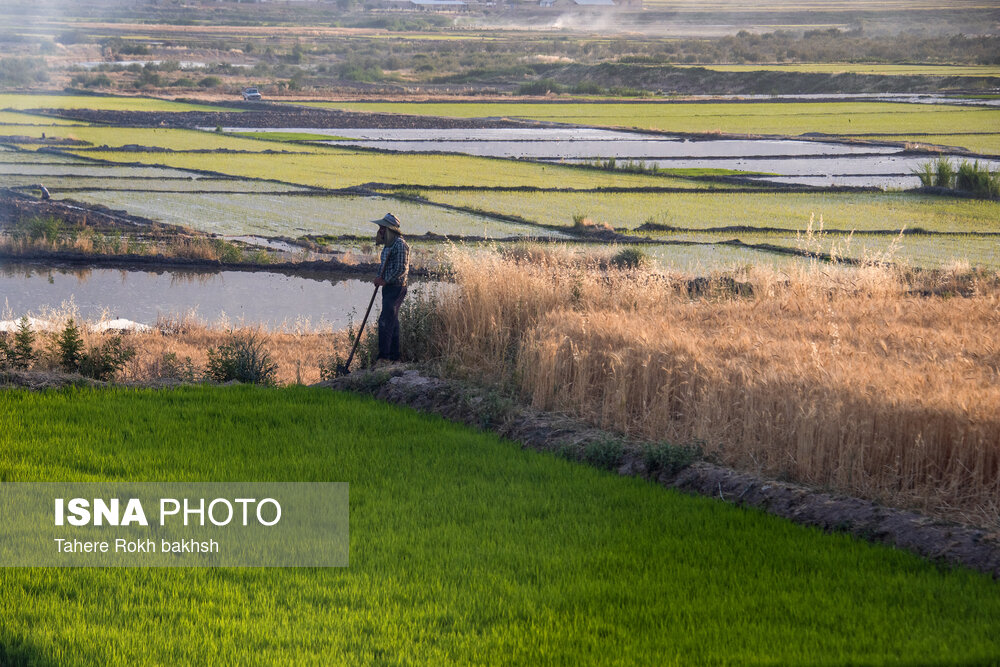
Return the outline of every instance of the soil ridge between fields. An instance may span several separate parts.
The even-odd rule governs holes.
[[[875,502],[811,488],[804,485],[767,479],[752,473],[738,471],[700,460],[678,471],[651,471],[647,466],[638,443],[627,443],[626,453],[616,471],[621,475],[643,477],[683,492],[717,498],[739,506],[752,507],[795,522],[828,531],[845,532],[865,540],[904,549],[941,564],[965,566],[1000,578],[1000,532],[926,516],[914,511],[883,506]],[[443,416],[448,419],[492,431],[527,448],[581,459],[586,444],[608,440],[611,434],[564,415],[548,413],[517,405],[493,392],[455,380],[442,379],[414,369],[398,368],[364,371],[320,383],[324,387],[367,394],[384,401]]]

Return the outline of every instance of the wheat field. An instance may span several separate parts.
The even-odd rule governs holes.
[[[458,290],[441,296],[437,304],[437,344],[449,367],[485,376],[518,392],[539,409],[563,411],[637,438],[699,444],[709,456],[729,465],[946,516],[997,525],[1000,500],[1000,281],[997,276],[954,271],[915,274],[875,263],[858,269],[806,268],[793,274],[751,269],[735,276],[735,281],[714,280],[704,293],[692,298],[688,279],[642,271],[617,271],[567,252],[531,250],[504,256],[488,253],[454,260]],[[752,295],[737,296],[732,286],[739,283],[752,288]]]

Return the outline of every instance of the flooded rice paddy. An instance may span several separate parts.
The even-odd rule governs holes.
[[[0,261],[0,320],[14,319],[29,313],[44,319],[45,313],[73,308],[80,319],[91,320],[121,318],[149,325],[155,324],[159,318],[190,316],[207,323],[226,322],[232,325],[258,325],[268,328],[292,328],[296,325],[338,329],[347,326],[351,317],[359,322],[374,288],[370,282],[351,277],[299,277],[270,272],[222,271],[213,272],[170,270],[145,271],[98,268],[55,267],[30,263]]]
[[[904,147],[867,143],[771,139],[693,139],[683,137],[591,128],[547,127],[543,128],[386,129],[226,128],[230,131],[302,133],[338,137],[322,144],[407,152],[450,152],[476,156],[568,162],[588,162],[611,159],[640,161],[650,166],[684,169],[724,169],[777,175],[782,183],[819,186],[847,186],[903,189],[920,186],[920,181],[912,172],[931,157],[906,153]],[[990,161],[990,168],[1000,169],[1000,161]],[[948,156],[958,163],[962,157]]]
[[[41,183],[54,195],[82,190],[100,191],[105,190],[141,193],[148,192],[232,192],[237,193],[306,192],[307,188],[276,182],[242,179],[214,178],[187,178],[150,177],[142,178],[95,176],[65,176],[14,174],[0,175],[0,182],[5,187],[18,187],[23,188]]]

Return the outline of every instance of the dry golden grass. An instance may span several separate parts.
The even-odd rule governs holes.
[[[120,380],[134,382],[149,382],[164,379],[201,380],[208,360],[208,350],[224,344],[235,334],[253,331],[260,337],[266,350],[277,365],[276,380],[278,384],[311,384],[320,381],[320,361],[339,352],[345,358],[351,344],[345,331],[324,330],[307,322],[294,323],[279,330],[253,329],[224,321],[208,323],[191,316],[172,319],[162,319],[148,331],[127,331],[122,334],[125,342],[137,352],[118,376]],[[46,325],[35,324],[37,337],[35,347],[40,356],[34,368],[49,369],[58,367],[54,339],[71,317],[79,327],[84,346],[88,348],[97,346],[117,332],[101,332],[101,325],[107,322],[107,317],[94,321],[81,321],[71,303],[58,310],[38,313],[33,317]]]
[[[217,348],[228,340],[234,332],[238,333],[246,330],[197,325],[177,331],[155,331],[133,336],[137,355],[126,370],[125,378],[138,381],[154,380],[170,370],[164,360],[171,353],[177,361],[190,360],[197,373],[204,369],[208,361],[207,350]],[[345,332],[323,333],[313,331],[291,332],[279,332],[254,329],[261,338],[264,346],[277,366],[276,381],[280,384],[312,384],[320,381],[320,361],[338,351],[345,357],[349,346]]]
[[[970,276],[953,272],[916,276],[878,265],[847,270],[814,268],[791,275],[753,270],[736,278],[753,284],[754,296],[736,299],[729,292],[692,300],[685,280],[641,272],[615,272],[555,250],[535,250],[504,258],[491,253],[453,260],[459,289],[443,296],[438,305],[438,343],[449,366],[513,387],[540,409],[565,411],[634,436],[683,443],[696,442],[727,464],[952,517],[961,516],[998,525],[1000,502],[1000,281],[997,276]],[[964,287],[969,296],[918,296],[911,291],[946,291]]]

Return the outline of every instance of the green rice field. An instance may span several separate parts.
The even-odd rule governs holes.
[[[423,190],[424,196],[433,201],[520,217],[545,225],[573,225],[573,215],[581,215],[612,226],[633,229],[648,221],[685,229],[700,229],[734,226],[804,230],[813,215],[817,226],[822,215],[825,228],[849,231],[897,230],[918,228],[938,232],[1000,232],[1000,202],[964,199],[955,199],[904,193],[751,193],[729,192],[681,193],[614,193],[475,191],[451,191]]]
[[[908,142],[950,147],[961,147],[979,154],[990,155],[1000,155],[1000,132],[992,133],[978,133],[944,134],[940,135],[928,134],[900,135],[880,135],[864,136],[865,139],[876,141]]]
[[[98,147],[120,148],[126,146],[167,149],[177,151],[220,150],[259,152],[280,150],[274,143],[213,132],[172,128],[125,128],[89,125],[64,126],[24,125],[0,126],[0,137],[15,135],[38,137],[42,135],[85,141]],[[289,145],[288,150],[300,150]],[[310,152],[320,152],[325,149],[317,149]]]
[[[656,233],[644,234],[649,238],[670,243],[722,243],[735,239],[749,245],[764,245],[781,247],[814,255],[824,255],[867,262],[889,262],[916,267],[935,269],[967,265],[1000,271],[1000,236],[963,235],[947,236],[918,234],[894,235],[851,234],[820,232],[792,234],[770,234],[739,231],[714,233]],[[759,256],[742,260],[735,258],[728,266],[752,264],[776,266],[790,264],[802,264],[803,258],[775,254],[765,259]],[[637,246],[664,268],[670,265],[662,260],[683,253],[686,262],[690,260],[686,255],[695,255],[687,245],[680,252],[669,245],[664,248]],[[740,251],[747,254],[769,255],[769,251],[711,246],[711,250],[725,254]],[[703,260],[700,266],[712,271],[721,264]]]
[[[85,109],[145,111],[240,111],[237,109],[231,109],[215,106],[177,102],[159,99],[139,97],[72,95],[53,95],[43,94],[31,95],[6,93],[0,95],[0,110],[8,110],[12,111],[34,109]]]
[[[689,276],[704,276],[716,273],[729,273],[751,266],[784,271],[808,268],[816,259],[730,245],[715,245],[734,238],[739,235],[692,235],[678,234],[662,238],[678,244],[666,243],[661,245],[641,244],[623,244],[611,246],[609,252],[616,252],[627,248],[636,250],[649,259],[653,267],[661,271]],[[590,249],[584,247],[579,250],[585,252]]]
[[[5,125],[34,125],[65,126],[84,125],[81,122],[75,121],[15,112],[0,111],[0,124]]]
[[[0,661],[7,665],[211,664],[223,656],[228,664],[721,664],[988,664],[1000,654],[1000,583],[980,574],[937,566],[906,553],[806,527],[707,498],[685,496],[653,485],[522,449],[496,437],[361,397],[299,387],[271,390],[243,387],[162,390],[71,390],[41,393],[0,391],[0,480],[10,481],[338,481],[350,483],[350,567],[323,569],[7,568],[0,571]]]

